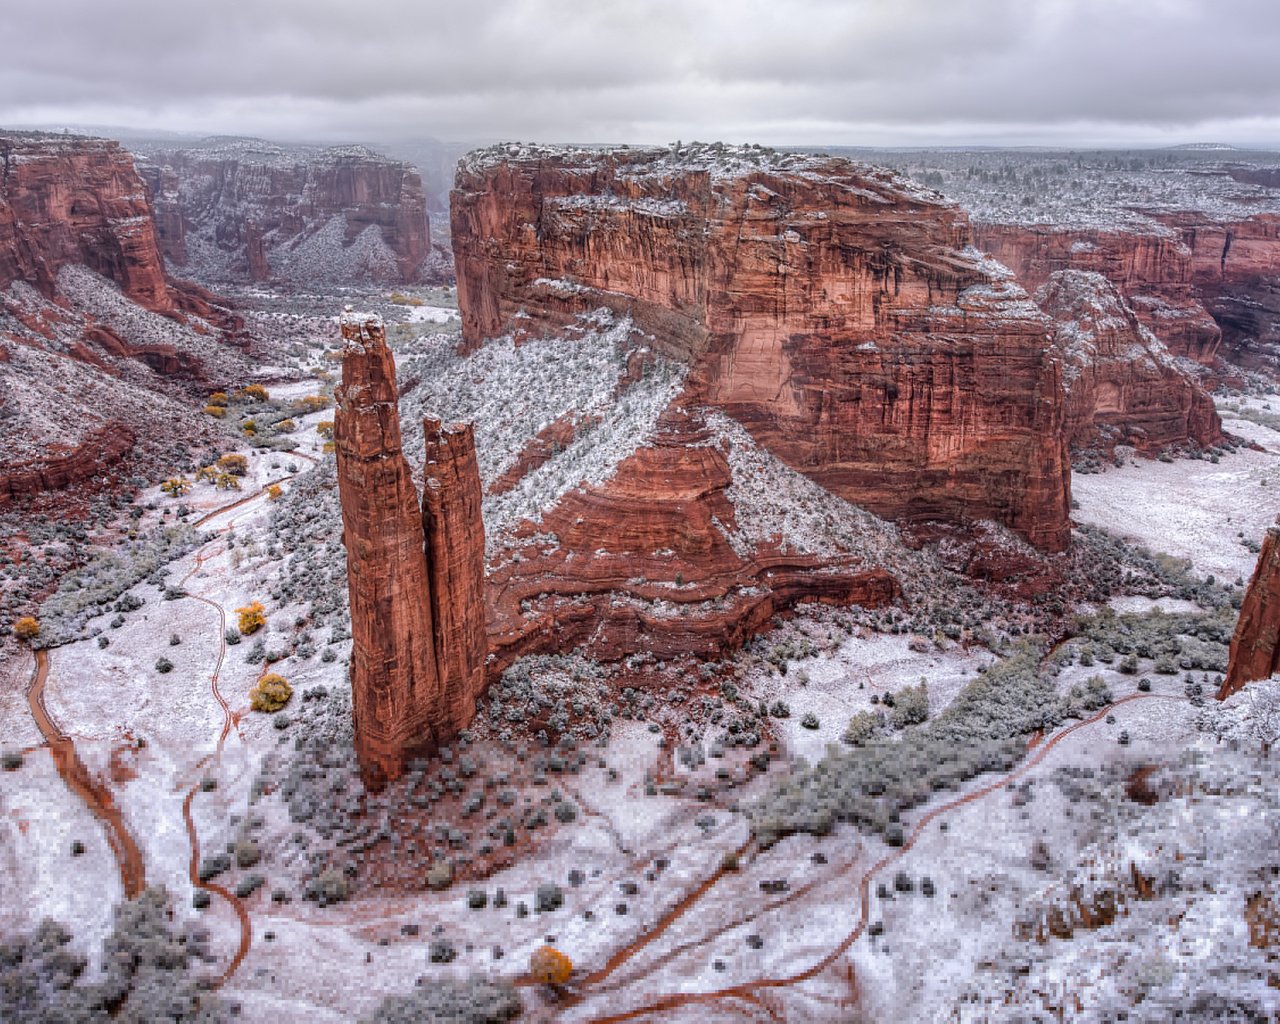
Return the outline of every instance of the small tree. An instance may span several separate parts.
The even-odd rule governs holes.
[[[256,711],[267,713],[275,713],[284,707],[291,697],[293,691],[289,683],[277,673],[267,673],[261,677],[250,693],[251,707]]]
[[[1267,756],[1271,747],[1280,735],[1280,687],[1269,683],[1261,683],[1249,689],[1251,706],[1249,718],[1250,729],[1259,741],[1263,755]]]
[[[241,490],[241,485],[238,478],[232,474],[223,472],[217,475],[215,482],[217,488],[223,490]]]
[[[223,472],[238,476],[246,476],[248,469],[248,460],[246,455],[235,453],[222,456],[217,463],[217,467]]]
[[[18,639],[28,641],[37,637],[40,632],[40,626],[38,620],[32,616],[23,616],[16,621],[13,626],[13,633]]]
[[[242,635],[250,635],[263,627],[266,622],[264,607],[261,602],[255,601],[246,606],[236,609],[239,630]]]
[[[217,467],[213,465],[209,465],[203,467],[196,472],[195,479],[198,482],[203,482],[216,483],[219,473]]]
[[[178,498],[188,493],[191,490],[192,482],[183,477],[176,477],[165,480],[160,486],[162,492],[173,498]]]

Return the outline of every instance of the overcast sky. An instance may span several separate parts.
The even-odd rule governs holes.
[[[1213,141],[1280,147],[1280,0],[340,0],[14,0],[4,9],[0,89],[0,125],[115,125],[304,140],[391,140],[430,136],[455,141],[507,139],[655,143],[689,139],[831,145],[1039,144],[1136,145]]]

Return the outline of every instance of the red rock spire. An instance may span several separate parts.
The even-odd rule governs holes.
[[[347,311],[342,317],[343,371],[334,428],[339,488],[344,525],[353,638],[352,683],[356,747],[366,785],[376,788],[399,775],[408,757],[430,753],[469,724],[481,683],[484,657],[483,610],[483,529],[480,519],[479,478],[470,428],[442,431],[436,426],[434,447],[429,434],[428,502],[425,517],[401,445],[394,362],[379,317]]]
[[[1247,682],[1267,679],[1280,670],[1280,517],[1276,524],[1269,528],[1243,602],[1231,644],[1227,675],[1217,695],[1221,701],[1242,689]]]

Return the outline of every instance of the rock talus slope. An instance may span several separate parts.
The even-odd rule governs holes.
[[[429,753],[469,725],[482,678],[483,634],[477,636],[472,623],[484,606],[472,603],[481,586],[475,554],[464,549],[472,530],[479,529],[479,553],[483,552],[483,529],[455,519],[479,514],[474,448],[468,431],[438,432],[425,517],[401,443],[394,362],[379,317],[348,312],[342,317],[343,371],[333,429],[347,558],[353,640],[352,681],[356,749],[367,784],[376,787],[400,775],[409,756]]]
[[[464,341],[471,348],[505,331],[547,332],[600,305],[633,318],[659,353],[690,366],[689,397],[729,412],[767,449],[830,491],[886,517],[907,520],[992,518],[1011,526],[1043,550],[1063,550],[1069,541],[1069,487],[1059,366],[1049,353],[1048,323],[1004,269],[969,247],[969,223],[958,207],[892,174],[843,161],[730,149],[576,151],[498,148],[471,155],[460,164],[452,200],[452,225]]]

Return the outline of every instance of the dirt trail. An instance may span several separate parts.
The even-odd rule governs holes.
[[[887,853],[862,875],[858,885],[860,909],[854,928],[827,954],[811,966],[795,974],[774,978],[761,978],[706,992],[678,993],[663,996],[648,1004],[626,1011],[589,1018],[592,1024],[614,1024],[684,1007],[732,999],[758,1002],[759,990],[783,988],[812,979],[833,965],[861,936],[869,923],[871,886],[874,877],[909,853],[929,825],[941,816],[999,791],[1036,767],[1061,742],[1077,731],[1101,721],[1119,705],[1145,700],[1168,700],[1184,702],[1185,698],[1164,694],[1135,693],[1120,699],[1086,719],[1079,721],[1037,744],[1022,763],[1010,772],[974,791],[931,809],[918,820],[901,847]],[[584,979],[583,984],[597,984],[650,942],[642,938],[611,958],[605,968]],[[660,922],[657,931],[665,931],[679,914],[674,914]],[[686,911],[696,899],[686,898],[678,908],[680,914]],[[705,883],[690,895],[699,898],[711,887]],[[598,993],[578,993],[575,1004]]]
[[[108,842],[117,862],[126,898],[134,898],[145,889],[145,863],[138,844],[126,826],[122,814],[115,804],[109,787],[91,773],[77,754],[73,740],[55,723],[44,702],[44,693],[50,669],[50,656],[44,649],[34,652],[35,663],[27,697],[32,716],[52,754],[55,765],[66,786],[82,799],[92,814],[103,824]]]

